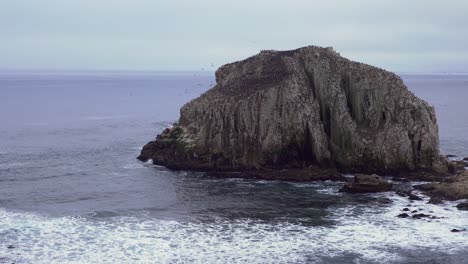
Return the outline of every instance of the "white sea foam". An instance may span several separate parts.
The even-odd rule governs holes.
[[[317,184],[315,183],[311,183],[303,182],[305,183],[299,182],[289,182],[289,184],[295,186],[293,187],[302,188],[311,188],[317,186]]]
[[[328,187],[324,186],[319,188],[318,188],[315,190],[319,193],[324,194],[337,196],[341,196],[343,194],[339,192],[338,193],[337,189],[333,187]]]
[[[145,168],[144,164],[139,162],[135,162],[135,163],[128,164],[123,166],[124,169],[140,169]]]
[[[162,166],[153,164],[151,159],[146,162],[142,162],[136,161],[133,163],[125,165],[121,168],[128,169],[141,169],[150,167],[155,168],[162,170],[166,170],[166,168]]]
[[[49,218],[27,213],[8,212],[0,208],[0,255],[9,261],[20,263],[202,263],[298,263],[319,261],[319,257],[332,257],[347,254],[357,254],[364,260],[386,263],[405,261],[399,253],[399,249],[420,251],[429,250],[440,250],[446,253],[455,253],[468,249],[468,236],[467,232],[451,233],[450,228],[466,228],[467,213],[455,209],[450,203],[443,207],[435,205],[427,205],[424,200],[411,203],[410,210],[423,208],[431,214],[444,218],[437,220],[419,220],[396,218],[402,208],[408,206],[408,199],[392,195],[394,202],[393,206],[380,208],[377,213],[375,208],[362,205],[352,205],[340,208],[330,208],[329,218],[337,222],[336,226],[328,227],[315,227],[286,223],[267,223],[251,220],[242,220],[232,221],[220,220],[213,223],[183,222],[159,220],[140,220],[136,217],[114,217],[102,222],[78,217]],[[8,249],[7,245],[13,245],[14,249]],[[387,195],[377,193],[376,197]]]
[[[459,211],[454,207],[454,203],[448,203],[444,206],[427,204],[427,196],[421,201],[414,201],[409,204],[408,199],[391,194],[390,197],[394,202],[392,206],[384,208],[381,213],[376,213],[374,208],[370,207],[360,206],[362,211],[356,214],[356,207],[338,208],[333,210],[332,215],[334,215],[339,219],[340,225],[330,233],[329,239],[334,236],[336,241],[343,245],[343,248],[350,250],[358,244],[363,244],[368,245],[361,250],[368,251],[367,254],[372,255],[371,252],[380,249],[384,243],[386,247],[400,247],[409,250],[440,250],[447,253],[466,249],[468,246],[468,234],[462,233],[455,235],[449,231],[454,228],[462,229],[467,227],[467,213]],[[396,218],[398,214],[402,213],[402,209],[408,207],[410,211],[418,210],[418,213],[423,213],[443,218],[437,220],[431,219],[420,219]],[[375,196],[389,197],[385,194],[380,194]]]

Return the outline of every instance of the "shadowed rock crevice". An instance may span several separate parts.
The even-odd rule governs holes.
[[[139,158],[143,160],[152,159],[155,164],[182,169],[219,171],[226,170],[260,170],[315,167],[336,168],[343,172],[386,173],[423,171],[431,173],[447,173],[448,161],[439,155],[438,131],[433,107],[412,94],[397,75],[369,65],[350,61],[328,48],[310,46],[285,52],[266,51],[245,60],[221,66],[216,73],[216,85],[204,94],[183,106],[178,124],[163,133],[145,146]]]

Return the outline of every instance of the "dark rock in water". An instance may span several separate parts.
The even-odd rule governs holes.
[[[400,196],[403,197],[408,197],[410,201],[411,200],[413,201],[416,200],[422,200],[422,198],[414,194],[413,194],[411,190],[397,190],[395,193]]]
[[[466,203],[461,203],[456,206],[458,210],[464,210],[468,211],[468,202],[464,202]]]
[[[341,192],[358,193],[365,193],[384,192],[391,191],[393,185],[376,174],[370,175],[357,174],[359,175],[355,175],[353,179],[348,181],[339,191]]]
[[[464,171],[463,173],[460,173],[454,177],[451,178],[450,181],[437,183],[430,183],[419,185],[415,185],[414,188],[419,189],[432,198],[437,199],[457,200],[462,199],[468,199],[468,171]]]
[[[468,163],[468,157],[466,157],[462,159],[464,160],[462,161],[467,161]]]
[[[411,200],[422,200],[422,198],[416,195],[411,192],[408,193],[408,198]]]
[[[389,204],[393,203],[393,200],[392,200],[388,198],[378,198],[377,201],[379,204]]]
[[[452,229],[451,232],[461,232],[466,231],[466,229]]]
[[[427,202],[430,204],[442,204],[443,202],[442,198],[441,197],[437,197],[438,196],[434,197],[431,197],[429,201]]]
[[[429,214],[420,213],[416,213],[419,211],[415,210],[414,210],[410,213],[414,214],[410,217],[413,219],[420,219],[424,218],[435,219],[440,219],[440,217],[428,215]],[[402,213],[398,215],[397,216],[397,217],[402,218],[408,218],[411,216],[407,213]],[[404,208],[407,209],[409,210],[403,210],[404,211],[408,211],[410,210],[408,208]]]
[[[401,211],[410,211],[410,209],[409,208],[405,208]]]
[[[400,77],[382,69],[348,60],[329,48],[310,46],[290,51],[263,51],[259,54],[244,60],[222,66],[216,72],[216,86],[182,107],[178,124],[164,131],[154,140],[145,145],[138,159],[145,161],[151,159],[155,164],[174,169],[205,171],[248,171],[293,168],[306,168],[311,165],[327,168],[335,168],[342,172],[383,173],[406,171],[424,171],[428,173],[446,174],[450,163],[439,152],[438,130],[434,108],[408,90]]]
[[[445,156],[448,158],[453,158],[458,156],[450,154]]]
[[[414,219],[429,218],[432,216],[426,214],[420,213],[412,215],[413,220]]]
[[[12,245],[8,245],[7,248],[9,249],[13,249],[16,248]]]
[[[395,195],[396,194],[399,196],[404,197],[408,197],[408,195],[409,191],[402,190],[399,190],[395,191]]]
[[[409,182],[410,180],[408,178],[400,177],[392,177],[392,181],[401,182]]]

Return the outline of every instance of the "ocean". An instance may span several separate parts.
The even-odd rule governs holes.
[[[465,263],[468,256],[468,232],[451,233],[450,229],[468,229],[468,212],[456,210],[452,201],[441,205],[427,204],[428,198],[411,202],[393,193],[355,195],[337,192],[343,183],[325,182],[300,183],[238,179],[212,179],[201,173],[174,171],[136,160],[142,146],[177,120],[180,107],[214,85],[214,74],[209,72],[8,72],[0,72],[0,263],[335,263]],[[435,106],[439,125],[440,142],[443,153],[457,155],[459,159],[468,156],[468,74],[401,74],[403,79],[413,93]],[[442,217],[438,219],[405,219],[396,217],[405,207]],[[403,188],[415,183],[396,183]],[[384,198],[392,199],[388,204]]]

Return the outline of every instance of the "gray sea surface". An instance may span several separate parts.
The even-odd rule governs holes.
[[[136,160],[141,147],[178,118],[179,108],[214,85],[214,74],[203,72],[0,72],[0,263],[343,263],[464,263],[468,257],[468,232],[452,233],[450,229],[468,229],[468,212],[455,210],[453,202],[441,206],[427,204],[427,199],[411,202],[392,193],[353,195],[337,192],[341,184],[332,182],[308,183],[208,178],[203,173],[177,172]],[[468,156],[468,75],[449,75],[401,75],[409,89],[435,107],[440,130],[441,149],[446,154]],[[417,220],[397,218],[405,207],[442,217],[434,220]],[[383,203],[381,198],[391,198],[393,203]]]

